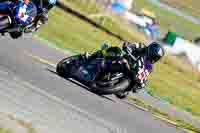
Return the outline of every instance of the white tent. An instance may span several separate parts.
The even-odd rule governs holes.
[[[141,26],[144,27],[146,27],[146,22],[139,16],[130,12],[126,11],[124,14],[124,17],[131,22]]]
[[[133,0],[120,0],[125,6],[129,11],[132,7]]]
[[[198,69],[199,72],[200,70],[200,48],[199,46],[192,43],[188,41],[181,38],[177,37],[173,45],[174,46],[164,45],[165,50],[170,54],[173,55],[179,55],[183,54],[186,55],[186,56],[191,64]]]

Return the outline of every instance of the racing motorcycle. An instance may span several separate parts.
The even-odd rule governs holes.
[[[78,54],[80,55],[75,55],[64,59],[60,61],[57,65],[56,70],[58,74],[62,77],[67,78],[72,78],[77,80],[89,87],[91,91],[101,95],[115,94],[118,98],[124,98],[129,94],[127,93],[120,93],[125,91],[130,85],[131,83],[135,81],[131,81],[129,77],[122,72],[113,72],[115,73],[109,72],[107,73],[99,76],[99,65],[103,59],[104,58],[100,58],[92,59],[94,60],[88,62],[84,57],[86,56],[82,54]]]
[[[39,16],[40,16],[37,10],[37,8],[35,4],[31,1],[30,0],[27,10],[27,14],[30,16],[34,18],[30,25],[25,26],[25,27],[20,24],[18,24],[15,17],[14,18],[14,13],[16,9],[16,4],[12,4],[8,9],[8,11],[6,11],[0,12],[0,31],[1,35],[5,35],[5,33],[9,33],[11,37],[11,38],[16,39],[20,37],[24,33],[29,33],[33,31],[30,31],[30,28],[39,20]],[[10,1],[3,1],[6,2],[12,2]],[[12,26],[15,25],[14,27]]]

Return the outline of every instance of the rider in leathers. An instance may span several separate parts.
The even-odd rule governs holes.
[[[140,43],[136,43],[124,42],[121,49],[118,47],[108,47],[98,51],[91,55],[89,59],[93,59],[95,58],[102,57],[106,59],[101,63],[100,71],[99,69],[99,75],[103,75],[104,73],[111,72],[120,72],[120,71],[128,75],[132,82],[133,81],[129,87],[123,92],[119,92],[117,96],[122,97],[128,95],[128,92],[132,90],[134,93],[137,89],[141,89],[145,87],[146,85],[148,75],[152,72],[153,64],[159,60],[160,60],[160,58],[164,56],[164,49],[158,43],[154,42],[145,47],[145,45]]]
[[[37,19],[38,18],[33,25],[28,27],[26,30],[26,32],[33,32],[38,30],[42,24],[46,24],[48,20],[48,12],[56,5],[56,1],[58,0],[30,0],[36,5],[37,9],[38,15]],[[26,9],[29,2],[29,0],[2,0],[2,3],[0,3],[0,11],[2,14],[2,11],[7,11],[9,7],[16,4],[17,5],[16,14],[14,14],[17,21],[24,26],[25,26],[31,23],[33,19],[32,17],[27,15],[26,13]]]
[[[19,0],[21,1],[13,2],[9,1],[5,2],[5,1],[2,3],[0,3],[0,12],[3,13],[7,13],[10,7],[11,8],[15,6],[16,6],[16,8],[14,14],[13,14],[15,18],[18,21],[16,22],[24,26],[25,26],[29,24],[30,24],[33,19],[32,17],[26,14],[27,9],[29,2],[29,0]]]
[[[40,27],[42,24],[46,24],[48,21],[48,13],[56,4],[57,0],[32,0],[33,2],[37,7],[39,17],[37,22],[31,27],[30,27],[32,32],[37,31]]]

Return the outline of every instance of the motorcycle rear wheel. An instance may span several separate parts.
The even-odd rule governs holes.
[[[22,36],[22,33],[20,32],[11,32],[9,33],[11,38],[13,39],[17,39]]]
[[[99,86],[95,83],[91,83],[90,86],[93,92],[94,92],[100,95],[103,95],[116,94],[119,92],[124,91],[130,84],[130,83],[129,79],[125,78],[123,79],[118,83],[112,86],[107,86],[105,87]]]

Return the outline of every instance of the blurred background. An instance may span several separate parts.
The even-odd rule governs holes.
[[[47,39],[56,45],[61,48],[70,50],[76,53],[88,51],[91,52],[99,48],[101,44],[105,42],[111,45],[119,45],[124,40],[135,42],[142,42],[148,45],[151,41],[159,41],[164,47],[167,53],[166,57],[160,62],[155,65],[154,71],[149,80],[149,87],[146,89],[148,93],[172,104],[175,105],[181,109],[191,113],[195,116],[200,117],[200,72],[200,50],[199,46],[200,42],[200,18],[198,5],[200,4],[200,1],[196,0],[186,0],[182,1],[178,0],[103,0],[60,0],[58,6],[59,8],[55,8],[50,12],[48,25],[46,25],[41,29],[37,35]]]

